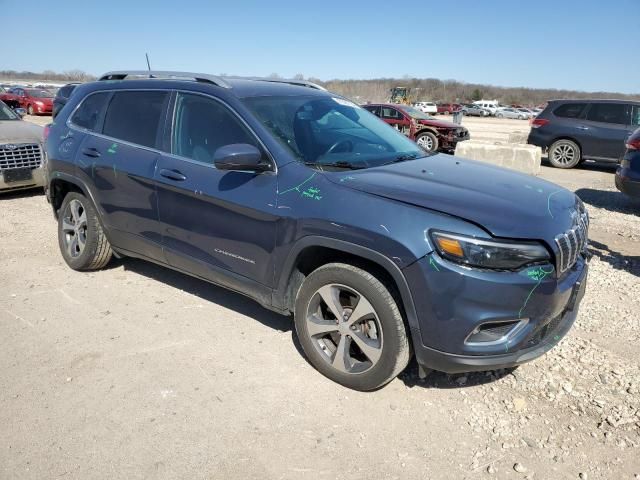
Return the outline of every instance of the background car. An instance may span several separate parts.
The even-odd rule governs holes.
[[[463,115],[474,116],[484,117],[492,115],[490,111],[477,105],[469,104],[471,105],[463,105],[461,109]]]
[[[424,113],[431,114],[437,114],[437,105],[433,102],[418,102],[413,106]]]
[[[391,104],[368,104],[363,107],[413,140],[424,149],[428,151],[440,151],[448,153],[452,153],[459,141],[469,140],[470,136],[466,128],[451,122],[438,120],[410,106]]]
[[[534,112],[527,108],[521,107],[517,108],[515,108],[515,110],[522,113],[526,115],[526,119],[528,119],[532,118],[537,115]]]
[[[55,118],[58,113],[64,106],[67,102],[71,94],[79,83],[80,82],[73,82],[75,83],[70,83],[60,88],[57,92],[55,97],[53,101],[52,113],[52,117]]]
[[[618,163],[625,153],[625,143],[629,137],[640,125],[640,102],[621,100],[551,100],[544,111],[532,120],[528,143],[540,147],[548,153],[548,159],[552,166],[560,168],[572,168],[585,160],[591,160]]]
[[[519,119],[523,120],[529,118],[528,114],[519,111],[513,108],[508,107],[498,108],[495,114],[496,118],[502,118]]]
[[[615,178],[615,184],[617,189],[631,197],[640,198],[640,127],[629,137],[626,143],[626,151],[622,160],[616,171]]]
[[[0,101],[0,191],[25,189],[44,186],[45,182],[42,164],[44,155],[43,142],[43,130],[40,126],[21,120],[20,115],[7,106],[4,102]]]
[[[26,109],[29,115],[52,114],[53,94],[47,90],[37,88],[15,87],[10,89],[7,93],[0,94],[0,100],[7,102],[18,102],[19,106]]]
[[[461,105],[460,104],[452,103],[439,103],[441,104],[437,104],[437,113],[439,114],[443,114],[448,115],[460,111],[461,107]]]

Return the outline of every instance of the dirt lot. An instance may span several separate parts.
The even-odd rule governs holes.
[[[345,478],[434,479],[445,478],[640,479],[640,359],[637,353],[640,340],[640,209],[615,191],[611,169],[589,165],[577,170],[561,171],[544,166],[542,176],[576,191],[586,202],[592,217],[592,260],[588,288],[576,326],[562,342],[546,356],[516,370],[449,376],[440,373],[419,381],[415,364],[384,389],[368,394],[349,391],[323,378],[305,361],[292,333],[290,320],[271,313],[246,298],[180,274],[135,260],[114,261],[107,270],[79,274],[67,268],[58,252],[55,221],[40,191],[0,197],[2,216],[0,223],[0,366],[0,478],[150,479],[322,479]],[[464,119],[473,136],[505,135],[528,125],[515,120]]]

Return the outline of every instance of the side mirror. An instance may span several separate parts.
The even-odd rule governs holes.
[[[213,158],[214,163],[217,169],[224,170],[261,172],[271,170],[271,165],[267,162],[263,161],[263,155],[255,146],[248,144],[231,144],[218,148],[215,152]]]
[[[26,115],[27,111],[23,108],[17,108],[13,111],[21,118],[22,118]]]

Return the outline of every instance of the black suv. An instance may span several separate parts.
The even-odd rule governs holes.
[[[414,353],[421,368],[457,372],[508,367],[534,359],[553,347],[571,327],[585,288],[588,215],[579,199],[571,192],[546,181],[477,162],[426,151],[374,115],[346,99],[307,82],[264,79],[223,78],[202,74],[167,72],[115,72],[104,75],[100,81],[78,86],[55,120],[47,139],[47,197],[57,218],[60,251],[67,264],[76,271],[103,268],[113,255],[146,259],[237,291],[284,315],[293,313],[297,336],[311,363],[330,379],[359,390],[375,389],[396,377]]]
[[[77,82],[74,82],[65,85],[59,89],[53,101],[52,114],[52,118],[56,119],[55,118],[61,109],[64,107],[75,88],[81,83]]]
[[[552,100],[547,106],[531,123],[532,128],[527,143],[539,146],[548,153],[549,162],[556,168],[572,168],[585,160],[592,160],[618,163],[625,152],[625,141],[640,124],[640,102],[635,102],[616,100]]]

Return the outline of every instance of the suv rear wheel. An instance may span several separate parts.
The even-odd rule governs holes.
[[[363,269],[348,264],[334,263],[321,267],[310,274],[303,283],[296,298],[295,313],[295,326],[299,341],[310,363],[326,377],[349,388],[362,391],[368,391],[381,387],[397,376],[407,365],[410,353],[407,335],[403,318],[391,293],[378,279]]]
[[[69,192],[63,200],[58,217],[58,237],[60,250],[65,261],[73,270],[93,270],[102,268],[108,264],[112,255],[112,250],[99,221],[94,206],[84,195],[76,192]]]
[[[581,160],[581,153],[580,148],[574,141],[563,139],[562,140],[558,140],[551,145],[548,152],[548,157],[549,161],[554,167],[566,169],[575,167]]]

